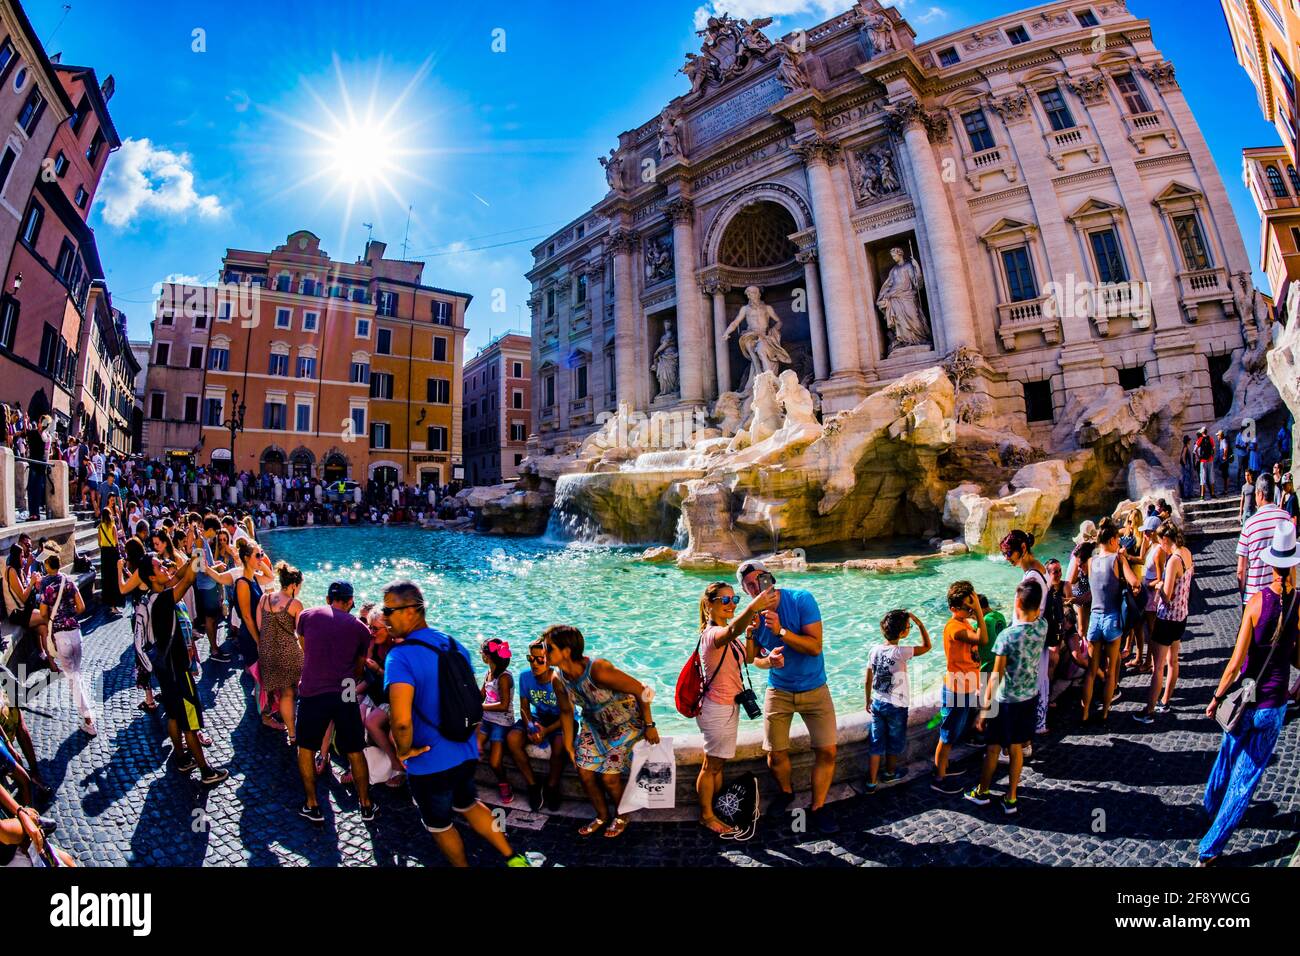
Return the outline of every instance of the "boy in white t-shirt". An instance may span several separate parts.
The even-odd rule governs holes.
[[[885,760],[885,782],[892,782],[902,777],[897,768],[898,759],[905,750],[910,694],[907,661],[931,651],[931,639],[925,626],[916,616],[905,610],[892,610],[882,619],[881,626],[886,643],[873,648],[869,656],[866,680],[866,706],[871,720],[869,770],[866,792],[872,793],[876,791],[881,758]],[[899,644],[910,632],[912,622],[916,623],[921,635],[921,645],[904,647]]]

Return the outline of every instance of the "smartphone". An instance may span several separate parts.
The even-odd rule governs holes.
[[[764,571],[759,574],[757,580],[758,587],[761,592],[774,587],[776,583],[774,576],[770,572]]]

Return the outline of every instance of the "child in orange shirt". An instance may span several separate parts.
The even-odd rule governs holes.
[[[962,740],[979,711],[980,679],[980,648],[988,642],[987,628],[973,583],[966,581],[956,581],[948,589],[948,603],[952,616],[943,629],[943,643],[947,665],[944,680],[940,733],[934,759],[934,772],[931,788],[940,793],[955,795],[962,793],[963,786],[951,780],[965,771],[948,772],[948,760],[952,745]]]

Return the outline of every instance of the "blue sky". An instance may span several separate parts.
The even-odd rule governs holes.
[[[26,0],[27,13],[50,52],[118,79],[110,108],[126,146],[113,157],[92,216],[114,301],[129,317],[132,338],[147,338],[153,285],[170,275],[214,279],[226,247],[268,249],[299,228],[311,229],[334,258],[354,259],[362,253],[368,224],[400,256],[410,206],[409,253],[426,259],[425,282],[475,294],[468,316],[470,354],[493,334],[528,324],[526,280],[532,245],[602,197],[607,186],[595,158],[608,152],[618,133],[648,120],[688,82],[675,72],[698,41],[693,34],[701,0],[656,0],[644,5],[584,0],[453,4],[379,0],[146,4],[133,0],[73,0]],[[1258,255],[1258,218],[1240,179],[1240,149],[1278,141],[1260,115],[1253,90],[1234,58],[1218,0],[1130,0],[1131,10],[1152,20],[1156,43],[1172,62],[1228,185],[1252,258]],[[911,0],[898,4],[923,40],[1029,5],[1015,0]],[[850,0],[718,0],[736,16],[779,15],[770,35],[817,23],[847,8]],[[383,166],[386,185],[353,180],[339,170],[358,150]],[[504,311],[492,311],[495,290],[503,292]]]

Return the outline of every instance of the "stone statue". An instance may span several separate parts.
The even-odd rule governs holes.
[[[792,365],[792,358],[781,343],[780,320],[773,308],[763,302],[761,288],[752,285],[745,290],[747,301],[725,332],[722,347],[726,347],[725,343],[743,323],[747,329],[739,337],[740,351],[750,362],[751,380],[765,372],[779,373],[782,365]]]
[[[666,321],[660,343],[652,359],[651,370],[657,377],[660,396],[676,395],[678,391],[678,380],[679,370],[677,345],[673,333],[671,321]]]
[[[803,63],[803,56],[783,41],[777,41],[770,49],[779,57],[778,76],[781,82],[788,92],[795,92],[808,89],[811,85],[806,69]]]
[[[644,256],[646,280],[648,284],[671,278],[674,273],[674,268],[671,243],[666,235],[662,239],[647,239]]]
[[[659,118],[659,148],[661,160],[666,160],[681,155],[681,139],[680,135],[681,123],[681,116],[674,107],[668,106],[661,114]]]
[[[609,187],[616,192],[623,192],[623,160],[616,148],[611,148],[609,157],[598,157],[598,160],[604,169]]]
[[[777,379],[774,372],[764,372],[755,377],[751,386],[751,404],[748,417],[743,427],[734,437],[728,447],[730,453],[751,447],[768,439],[780,429],[784,419],[781,402],[778,396]]]
[[[694,53],[688,53],[686,62],[679,72],[684,74],[691,82],[691,94],[699,94],[710,80],[716,79],[717,66],[716,61]]]
[[[857,154],[854,181],[859,200],[865,203],[900,191],[901,187],[894,165],[893,157],[888,148],[879,148]]]
[[[727,391],[721,394],[716,401],[712,413],[712,418],[717,424],[718,429],[727,437],[732,437],[739,431],[743,418],[742,412],[743,402],[740,393]]]
[[[877,305],[882,311],[892,339],[892,348],[925,345],[932,345],[930,324],[923,312],[920,295],[924,285],[924,277],[918,261],[908,258],[903,248],[895,247],[889,251],[895,263],[888,274],[877,299]]]
[[[777,395],[783,407],[785,415],[783,427],[817,425],[814,400],[809,390],[802,385],[796,372],[790,368],[780,374],[780,384]]]
[[[873,58],[894,51],[896,46],[893,27],[885,15],[878,13],[870,16],[866,19],[863,28],[870,54]]]

